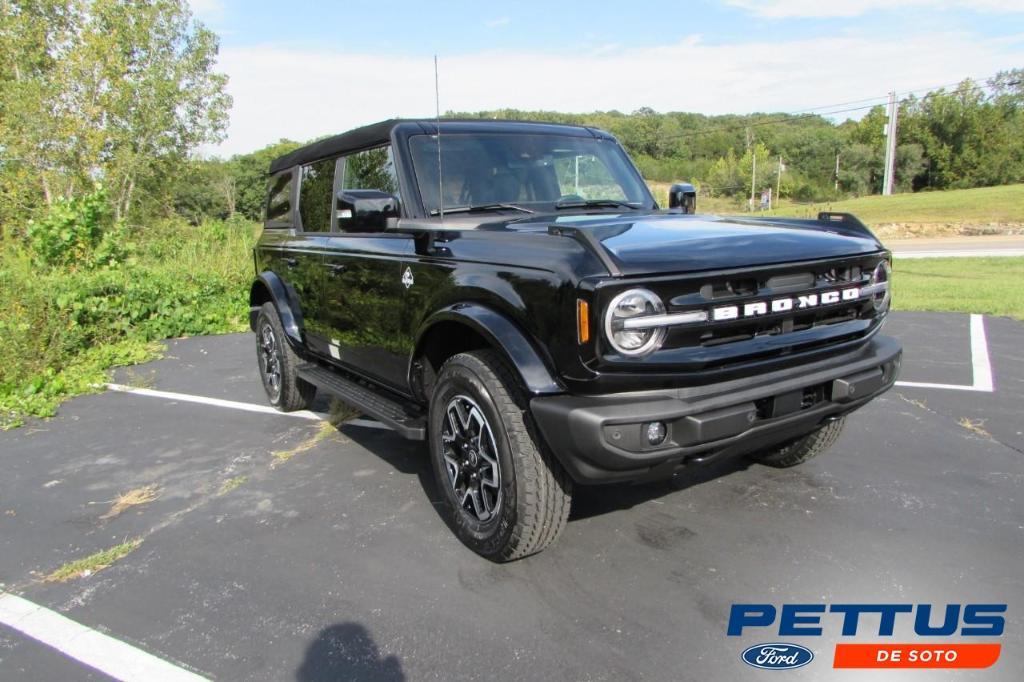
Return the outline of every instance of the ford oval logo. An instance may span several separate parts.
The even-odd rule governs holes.
[[[808,664],[813,660],[814,654],[808,649],[802,646],[786,643],[766,643],[750,647],[743,652],[741,656],[742,660],[749,665],[757,668],[778,670],[799,668]]]

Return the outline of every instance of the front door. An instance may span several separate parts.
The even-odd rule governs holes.
[[[326,237],[323,282],[323,317],[330,358],[350,370],[407,394],[407,343],[400,338],[400,318],[406,286],[403,282],[403,259],[407,259],[413,251],[413,239],[407,234],[333,234]]]
[[[328,357],[350,370],[403,393],[408,393],[406,344],[399,339],[401,302],[406,287],[402,282],[402,261],[415,251],[411,235],[383,232],[381,226],[368,224],[338,203],[335,198],[340,190],[370,189],[398,195],[399,191],[393,156],[389,146],[382,146],[339,157],[334,172],[334,195],[331,199],[330,232],[325,238],[323,306],[322,315],[326,328]]]

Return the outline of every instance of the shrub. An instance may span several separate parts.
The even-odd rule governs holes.
[[[113,221],[106,194],[102,187],[97,187],[91,194],[57,201],[40,221],[29,221],[26,232],[36,265],[45,267],[60,266],[69,268],[111,266],[125,260],[130,250],[127,231],[124,225]]]
[[[134,247],[127,246],[128,229],[109,221],[100,200],[103,194],[95,193],[79,201],[64,202],[32,227],[27,247],[8,242],[0,256],[0,338],[4,339],[6,361],[0,364],[0,427],[15,425],[27,415],[50,416],[61,400],[89,390],[104,381],[108,367],[142,361],[157,356],[160,339],[245,330],[247,318],[247,290],[251,276],[251,250],[259,228],[245,220],[211,221],[194,228],[178,219],[136,230]]]

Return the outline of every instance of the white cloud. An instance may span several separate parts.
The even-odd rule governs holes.
[[[204,21],[220,18],[223,14],[225,9],[222,0],[188,0],[188,4],[194,17]]]
[[[987,12],[1024,12],[1024,0],[726,0],[727,4],[745,9],[758,16],[766,18],[784,18],[807,17],[819,18],[836,17],[852,17],[859,16],[873,10],[886,10],[904,7],[925,7],[938,10],[953,8],[959,8]]]
[[[508,25],[512,22],[509,17],[505,16],[484,22],[487,28],[496,28]]]
[[[440,57],[441,110],[469,111],[508,108],[581,112],[616,109],[627,112],[646,106],[659,111],[691,111],[707,113],[741,113],[755,111],[792,111],[825,105],[952,82],[966,76],[982,77],[1024,62],[1024,35],[985,41],[960,32],[888,38],[852,35],[709,45],[694,35],[674,44],[644,48],[621,48],[609,53],[524,52],[499,50]],[[229,91],[234,99],[227,141],[211,151],[223,155],[250,151],[282,138],[304,140],[392,117],[434,116],[433,58],[287,49],[270,46],[224,48],[218,66],[230,76]]]

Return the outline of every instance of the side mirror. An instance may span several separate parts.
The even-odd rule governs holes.
[[[369,232],[384,231],[388,225],[399,217],[399,200],[396,196],[378,190],[364,189],[340,190],[336,195],[335,210],[338,229],[347,232]]]
[[[669,209],[679,209],[679,212],[686,214],[694,214],[696,209],[696,191],[694,185],[687,183],[678,183],[672,185],[669,190]]]

